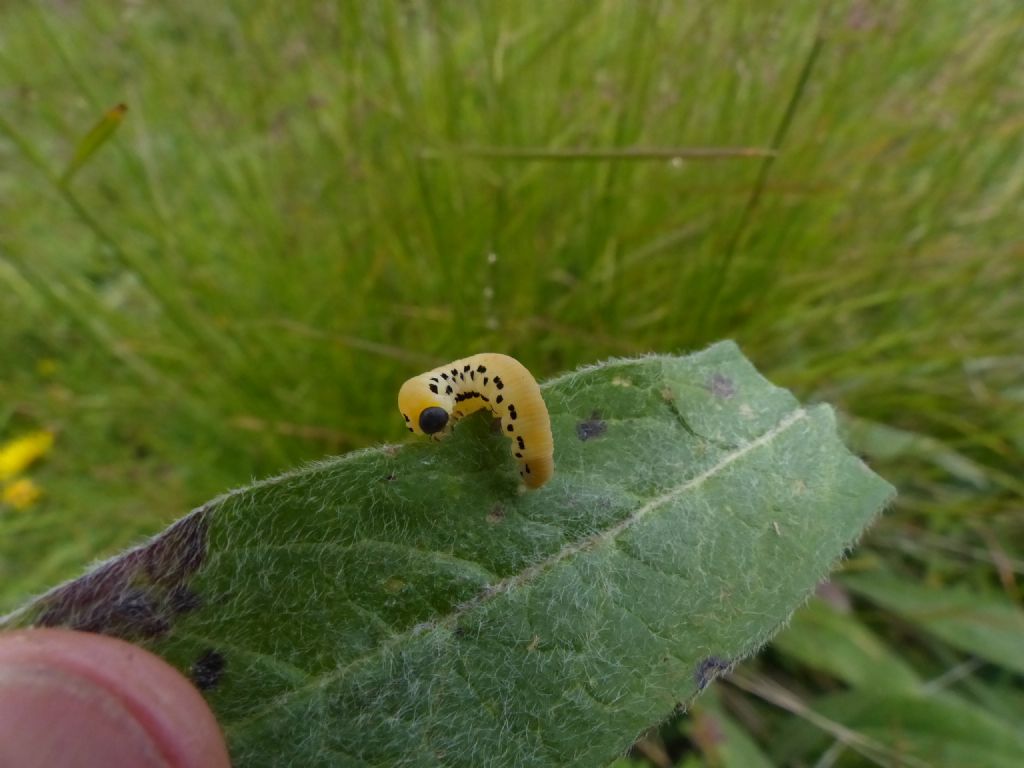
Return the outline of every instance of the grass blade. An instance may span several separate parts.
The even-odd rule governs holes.
[[[78,171],[98,152],[100,148],[110,140],[122,123],[128,107],[122,103],[110,108],[79,142],[72,158],[60,179],[61,185],[67,185]]]

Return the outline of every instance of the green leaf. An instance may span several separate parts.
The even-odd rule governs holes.
[[[61,184],[66,185],[72,178],[113,135],[120,126],[128,107],[123,104],[118,104],[106,112],[100,119],[79,142],[72,158],[61,177]]]
[[[692,710],[689,717],[683,720],[683,730],[690,741],[696,745],[704,757],[707,765],[713,768],[773,768],[773,763],[764,753],[745,728],[730,716],[722,705],[712,689],[703,696]]]
[[[915,690],[920,682],[918,676],[906,662],[853,615],[835,610],[822,600],[815,599],[795,613],[789,626],[773,640],[773,646],[781,652],[816,669],[824,671],[853,686],[869,686],[890,689]]]
[[[1019,673],[1024,673],[1024,611],[1000,594],[983,594],[962,585],[949,585],[940,589],[928,587],[881,572],[845,575],[842,581],[846,586],[955,647],[1006,667]]]
[[[545,384],[555,441],[556,476],[539,491],[521,492],[505,438],[492,432],[486,418],[467,418],[446,441],[382,447],[328,460],[230,493],[193,512],[155,540],[40,598],[6,623],[76,626],[131,638],[157,651],[195,679],[220,717],[236,765],[433,764],[595,765],[620,755],[640,731],[670,714],[737,661],[753,653],[774,634],[890,497],[893,489],[841,446],[829,407],[802,408],[789,393],[765,382],[732,343],[721,343],[688,358],[655,356],[588,367]]]
[[[863,750],[877,758],[874,764],[904,765],[925,768],[960,768],[964,766],[984,766],[988,768],[1018,768],[1024,764],[1024,739],[1016,722],[1007,722],[952,694],[944,693],[929,695],[861,689],[824,697],[812,704],[815,712],[850,729]],[[806,762],[823,751],[832,737],[801,722],[798,727],[784,730],[776,741],[778,748],[776,758],[785,764]]]
[[[942,441],[929,436],[856,417],[844,416],[841,423],[841,430],[846,441],[853,449],[876,460],[890,463],[903,458],[914,458],[928,462],[943,470],[953,477],[976,488],[984,490],[992,486],[984,467],[951,448]]]

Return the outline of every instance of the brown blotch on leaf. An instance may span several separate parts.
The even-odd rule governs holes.
[[[116,599],[100,604],[77,629],[84,631],[114,635],[122,637],[129,636],[146,639],[152,639],[166,634],[170,628],[170,619],[164,615],[158,602],[145,590],[135,587],[128,587],[118,595]]]
[[[202,508],[180,520],[154,539],[139,551],[144,553],[143,562],[148,576],[154,583],[172,587],[182,583],[196,571],[205,559],[208,533],[208,522],[207,515]]]
[[[599,412],[594,411],[589,419],[583,420],[577,423],[576,428],[576,432],[577,436],[581,441],[585,441],[603,436],[607,430],[607,422],[602,420]]]
[[[33,623],[37,626],[60,626],[114,636],[128,640],[155,638],[169,631],[175,618],[200,606],[200,597],[188,587],[187,582],[205,560],[209,525],[207,508],[201,508],[179,521],[147,544],[100,565],[92,571],[45,594],[38,600],[39,612]]]
[[[226,657],[220,652],[212,648],[204,651],[190,668],[189,676],[199,690],[204,691],[210,690],[216,687],[222,679],[227,667]]]
[[[736,387],[733,380],[716,371],[705,386],[714,396],[723,399],[728,399],[732,397],[736,394]]]

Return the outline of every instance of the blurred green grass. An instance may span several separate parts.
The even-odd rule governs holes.
[[[0,510],[0,610],[164,525],[222,490],[311,458],[402,436],[393,397],[400,382],[432,363],[486,348],[515,354],[541,377],[610,355],[693,349],[732,336],[774,381],[851,413],[850,440],[902,493],[846,570],[906,585],[906,599],[883,601],[838,580],[776,644],[688,717],[651,732],[632,759],[665,765],[751,765],[750,749],[779,764],[955,764],[961,752],[927,753],[926,740],[946,735],[964,707],[977,707],[994,733],[1024,710],[1020,665],[1011,661],[1024,567],[1024,291],[1024,12],[1016,2],[743,1],[686,3],[390,2],[201,3],[53,2],[0,7],[0,441],[42,426],[58,431],[54,454],[33,473],[47,500],[27,511]],[[81,139],[107,110],[123,101],[129,109],[118,132],[63,187],[59,181]],[[776,157],[608,157],[609,149],[731,147],[778,149]],[[881,706],[875,664],[899,671],[900,703]],[[927,590],[930,610],[955,616],[938,624],[913,613],[914,590]],[[542,149],[554,158],[503,157],[486,148]],[[891,727],[864,718],[874,702]],[[837,642],[851,634],[864,640],[852,651]],[[860,727],[869,745],[843,740]]]

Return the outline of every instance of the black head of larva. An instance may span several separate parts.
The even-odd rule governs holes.
[[[447,425],[449,418],[449,414],[441,407],[434,406],[425,409],[420,413],[419,420],[419,426],[423,433],[430,435],[441,431]]]

